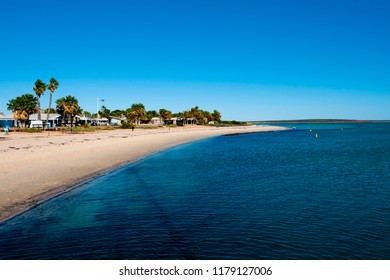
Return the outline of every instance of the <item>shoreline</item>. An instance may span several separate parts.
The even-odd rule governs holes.
[[[39,134],[21,133],[13,133],[5,137],[1,136],[0,145],[0,151],[1,157],[0,170],[4,170],[4,175],[0,179],[0,224],[24,212],[45,201],[62,194],[90,180],[159,152],[166,150],[173,147],[207,138],[225,135],[234,135],[250,133],[269,132],[288,130],[289,128],[273,126],[213,127],[192,126],[180,128],[137,129],[134,131],[121,129],[77,134],[50,133],[50,137],[44,132]]]

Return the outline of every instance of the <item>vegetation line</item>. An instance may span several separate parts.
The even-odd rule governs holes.
[[[75,96],[67,95],[63,97],[59,97],[55,102],[56,107],[52,109],[52,101],[53,95],[59,87],[59,83],[55,78],[51,78],[49,84],[45,84],[42,80],[37,79],[33,88],[35,95],[27,93],[10,100],[7,105],[7,109],[13,112],[13,116],[12,123],[6,123],[7,126],[15,127],[21,129],[25,129],[29,128],[31,133],[41,129],[57,129],[61,127],[83,127],[87,129],[91,126],[115,126],[125,128],[131,128],[144,127],[148,125],[153,127],[167,125],[182,126],[190,124],[193,125],[217,125],[222,126],[245,125],[248,123],[233,121],[222,121],[221,113],[216,109],[211,112],[203,110],[196,106],[190,109],[175,113],[165,108],[158,109],[159,111],[151,110],[147,111],[143,103],[134,103],[128,108],[124,110],[117,109],[112,111],[105,106],[101,106],[95,114],[83,110],[79,104],[78,100]],[[48,89],[50,93],[49,103],[46,110],[41,110],[41,97]],[[46,118],[42,119],[42,113],[46,113]],[[0,127],[5,125],[0,122]],[[98,101],[104,101],[100,97]]]

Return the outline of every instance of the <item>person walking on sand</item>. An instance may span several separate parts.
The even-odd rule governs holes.
[[[132,125],[131,130],[132,128],[132,132],[134,132],[134,125]]]

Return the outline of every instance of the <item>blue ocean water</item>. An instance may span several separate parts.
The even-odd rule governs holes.
[[[0,259],[390,259],[390,123],[363,123],[359,124],[315,124],[295,125],[296,130],[277,132],[217,137],[179,146],[157,154],[86,183],[71,191],[46,202],[0,225]]]

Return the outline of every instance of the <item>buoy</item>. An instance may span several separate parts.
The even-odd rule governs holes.
[[[311,132],[312,132],[311,128],[310,131]]]
[[[318,138],[318,134],[316,134],[316,138]]]

